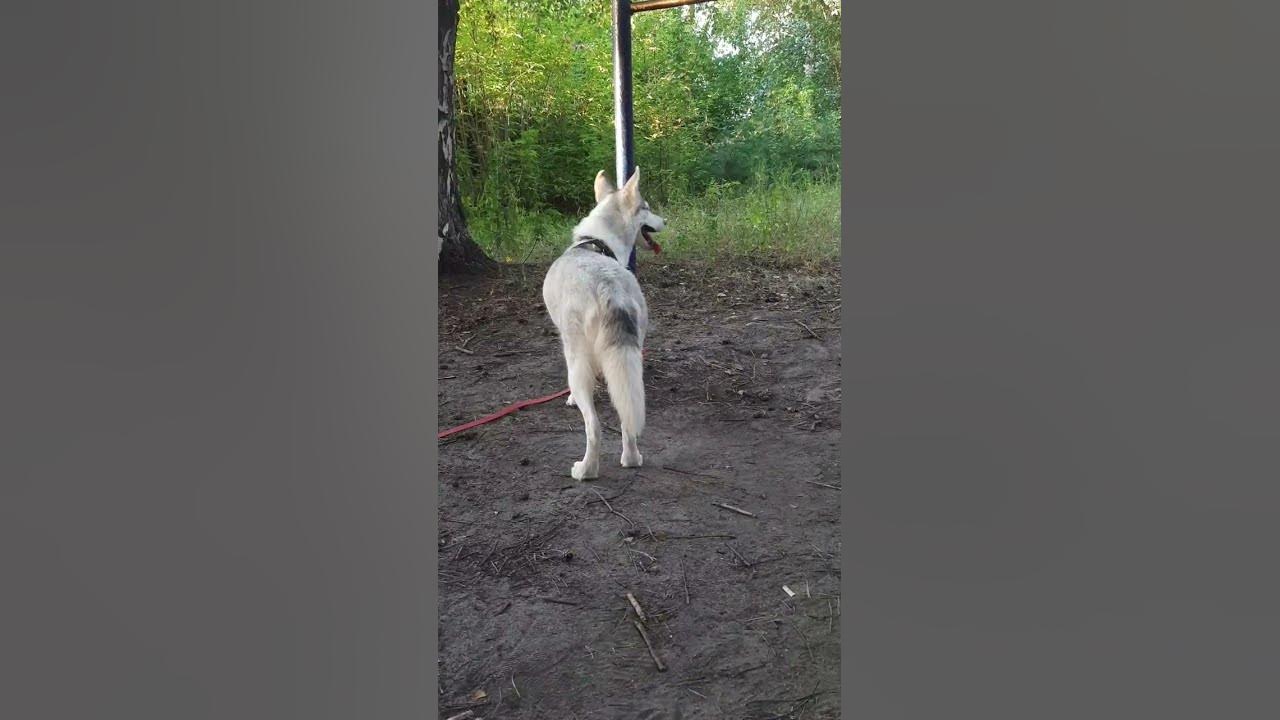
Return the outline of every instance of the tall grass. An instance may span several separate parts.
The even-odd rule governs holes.
[[[784,264],[804,264],[827,261],[839,256],[840,220],[840,186],[838,178],[822,180],[786,176],[769,180],[760,178],[746,185],[734,182],[713,184],[699,197],[675,195],[665,204],[654,203],[654,210],[668,221],[666,230],[655,237],[663,247],[663,257],[673,260],[695,259],[717,261],[749,259]],[[501,209],[479,208],[467,215],[473,238],[492,257],[508,263],[549,262],[569,245],[571,230],[581,218],[549,210],[534,211],[512,205]]]

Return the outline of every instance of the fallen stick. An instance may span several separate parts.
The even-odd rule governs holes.
[[[633,620],[633,624],[641,636],[646,646],[651,657],[655,663],[658,671],[662,672],[666,670],[666,667],[656,653],[648,635],[643,626],[637,621]]]
[[[471,720],[476,717],[474,711],[470,710],[467,710],[451,717],[446,720]]]
[[[647,622],[647,617],[638,601],[633,595],[633,594],[629,592],[625,594],[625,596],[632,606],[641,622]]]
[[[687,582],[687,570],[684,557],[682,556],[681,560],[682,580],[685,598],[685,605],[690,605],[690,597]]]
[[[604,504],[611,513],[621,518],[633,526],[635,525],[628,517],[613,509],[611,505],[598,490],[592,489],[592,490]]]
[[[811,484],[835,490],[841,490],[843,489],[839,486],[813,481],[805,480],[805,482]]]
[[[810,335],[816,339],[820,340],[823,338],[816,333],[807,325],[798,319],[794,319],[794,321],[807,331]]]
[[[754,569],[751,563],[746,560],[737,549],[730,545],[729,548],[742,564],[742,565],[748,569],[753,570],[753,576],[754,574]]]
[[[713,502],[713,505],[732,511],[736,513],[755,518],[757,516],[753,513],[734,506],[723,503]]]
[[[698,476],[716,479],[720,479],[719,476],[696,472],[688,471],[670,466],[659,466],[659,469],[667,470],[681,474],[694,476]]]
[[[805,648],[809,656],[811,662],[815,662],[815,658],[807,638],[803,632],[795,622],[794,619],[790,619],[791,623],[796,631],[801,637]],[[808,697],[803,699],[809,699]]]

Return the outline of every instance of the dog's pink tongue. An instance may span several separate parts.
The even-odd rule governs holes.
[[[661,254],[661,247],[651,236],[648,232],[642,229],[641,234],[646,243],[655,254]]]

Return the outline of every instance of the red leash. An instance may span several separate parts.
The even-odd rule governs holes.
[[[438,440],[490,423],[524,408],[542,404],[569,394],[571,390],[567,388],[554,394],[535,399],[522,401],[511,405],[495,413],[447,430],[438,433]],[[642,359],[645,351],[641,349]]]
[[[511,405],[495,413],[444,431],[438,434],[438,439],[443,439],[449,436],[489,423],[527,407],[545,403],[569,394],[570,390],[567,388],[554,394],[535,399],[522,401]]]

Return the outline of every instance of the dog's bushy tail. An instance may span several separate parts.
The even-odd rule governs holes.
[[[610,304],[604,326],[603,341],[599,350],[601,370],[613,405],[619,415],[622,431],[638,437],[643,430],[645,419],[645,405],[641,341],[636,322],[636,311],[632,308],[620,307],[615,304]]]

